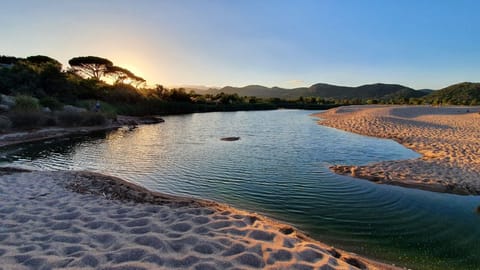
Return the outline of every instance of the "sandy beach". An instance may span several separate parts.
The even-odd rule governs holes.
[[[375,262],[325,245],[309,238],[289,225],[282,224],[257,214],[238,210],[231,207],[213,202],[172,196],[153,192],[117,178],[89,172],[33,172],[2,169],[0,175],[0,269],[214,269],[395,269],[394,267]]]
[[[334,172],[358,178],[367,179],[378,183],[405,186],[433,191],[460,194],[480,194],[480,120],[479,107],[443,107],[421,106],[373,106],[351,106],[335,108],[316,115],[322,119],[318,122],[323,125],[359,134],[382,138],[392,139],[421,154],[421,158],[408,160],[387,161],[363,166],[358,166],[354,164],[344,165],[340,164],[330,167]]]

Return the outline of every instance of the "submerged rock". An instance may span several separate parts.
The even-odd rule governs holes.
[[[224,137],[220,139],[223,141],[236,141],[240,139],[240,137]]]

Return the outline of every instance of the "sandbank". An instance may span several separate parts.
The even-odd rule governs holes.
[[[386,161],[363,166],[351,165],[335,165],[331,167],[334,172],[383,184],[390,184],[439,192],[443,192],[466,195],[480,195],[480,107],[444,107],[422,106],[387,106],[373,105],[371,106],[349,106],[336,108],[314,115],[320,118],[319,124],[359,134],[382,138],[392,139],[421,154],[421,158],[406,160]]]
[[[0,174],[0,268],[6,269],[210,269],[396,269],[395,267],[375,262],[344,251],[339,250],[315,241],[289,225],[282,224],[260,215],[239,210],[229,206],[209,201],[172,196],[149,191],[141,187],[114,177],[88,172],[34,172],[2,168]]]

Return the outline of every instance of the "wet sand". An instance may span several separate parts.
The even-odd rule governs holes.
[[[395,269],[394,267],[372,261],[328,246],[313,240],[289,225],[282,224],[257,214],[243,211],[219,203],[189,198],[178,197],[152,192],[118,178],[87,172],[33,172],[1,169],[0,177],[0,269],[189,269]]]
[[[421,158],[408,160],[388,161],[361,166],[351,165],[337,165],[330,167],[334,172],[383,184],[389,184],[440,192],[468,195],[480,195],[480,120],[479,107],[443,107],[421,106],[373,106],[350,106],[335,108],[316,115],[322,119],[318,122],[323,125],[359,134],[382,138],[392,139],[421,154]]]

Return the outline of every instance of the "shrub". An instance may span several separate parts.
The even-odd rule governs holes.
[[[107,115],[115,117],[117,109],[112,105],[109,103],[102,101],[100,101],[100,112],[101,112]],[[78,107],[84,108],[90,111],[92,111],[95,109],[95,105],[97,101],[98,100],[78,100],[75,105]]]
[[[44,107],[48,107],[51,110],[59,110],[63,109],[63,104],[55,98],[51,97],[45,97],[40,100],[40,104]]]
[[[83,119],[82,114],[81,112],[69,111],[62,111],[57,113],[57,117],[60,124],[64,126],[77,126],[81,125]]]
[[[8,117],[4,116],[1,116],[0,114],[0,132],[4,131],[10,128],[12,124],[12,123]]]
[[[27,95],[19,95],[15,97],[15,103],[14,110],[18,111],[29,112],[33,112],[39,110],[40,107],[37,99]]]
[[[86,126],[95,126],[102,125],[106,124],[107,120],[105,116],[103,114],[99,113],[87,112],[88,113],[83,113],[83,117],[82,124]]]
[[[12,123],[12,127],[17,128],[32,128],[40,126],[42,126],[46,118],[46,116],[42,113],[38,111],[13,111],[9,113],[9,117]]]

